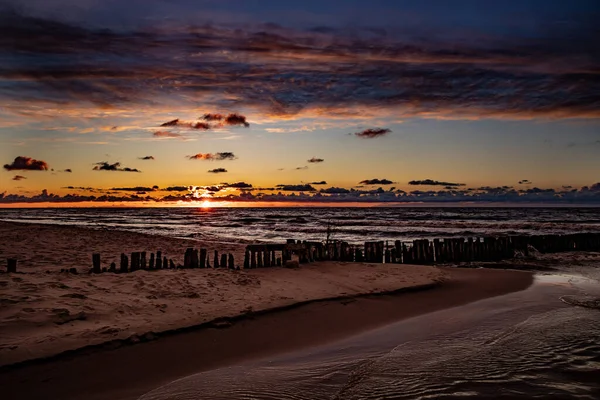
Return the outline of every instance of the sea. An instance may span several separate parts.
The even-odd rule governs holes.
[[[437,399],[600,399],[600,254],[575,254],[555,255],[551,270],[541,261],[532,286],[525,290],[427,314],[404,320],[336,342],[187,376],[144,394],[139,400],[260,399],[270,400]],[[443,208],[405,207],[341,208],[264,208],[12,209],[0,209],[0,220],[81,226],[96,229],[115,229],[176,237],[237,242],[278,242],[289,238],[323,240],[329,231],[330,238],[356,243],[372,240],[399,240],[496,235],[551,234],[600,231],[600,208]],[[529,267],[535,269],[535,261],[528,260]]]
[[[329,238],[357,244],[373,240],[394,240],[411,241],[415,239],[499,235],[556,234],[583,232],[600,232],[600,208],[533,208],[433,207],[377,207],[363,208],[351,207],[325,208],[307,207],[303,208],[78,208],[0,209],[0,220],[81,226],[98,229],[115,229],[184,238],[193,238],[244,243],[255,242],[282,242],[289,238],[307,240],[325,240],[329,231]]]

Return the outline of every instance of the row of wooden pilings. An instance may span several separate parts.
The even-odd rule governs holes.
[[[353,245],[340,241],[328,242],[289,240],[284,244],[254,244],[246,246],[243,269],[279,266],[287,266],[296,257],[298,263],[329,260],[351,262],[430,264],[497,261],[512,258],[519,252],[527,257],[530,246],[543,253],[571,251],[600,251],[600,233],[580,233],[562,235],[500,236],[502,237],[427,239],[414,240],[411,244],[396,240],[392,245],[385,241],[365,242],[363,246]],[[109,267],[102,267],[100,254],[92,254],[92,272],[97,273],[105,272],[124,273],[139,270],[153,270],[183,268],[217,268],[240,269],[232,254],[214,251],[211,266],[208,250],[188,248],[185,252],[183,265],[178,264],[158,251],[156,253],[132,252],[130,258],[122,252],[119,267],[113,261]],[[17,272],[17,259],[9,258],[6,272]]]
[[[525,256],[529,255],[530,246],[540,252],[547,253],[570,251],[600,251],[600,233],[582,233],[581,234],[553,235],[510,236],[475,238],[452,238],[427,240],[429,239],[414,240],[411,244],[395,241],[392,247],[388,242],[366,242],[364,248],[364,259],[357,254],[355,261],[415,264],[430,264],[468,262],[490,262],[513,258],[518,251]]]
[[[185,250],[184,259],[184,265],[176,264],[174,260],[163,255],[161,251],[157,251],[156,254],[144,252],[132,252],[130,259],[125,253],[121,253],[119,269],[113,261],[109,267],[102,267],[100,255],[96,253],[92,255],[92,273],[110,272],[115,273],[122,273],[133,272],[139,270],[150,270],[192,268],[223,268],[236,269],[235,260],[233,254],[223,254],[219,255],[218,251],[214,251],[214,257],[212,267],[207,249],[198,249],[189,248]]]

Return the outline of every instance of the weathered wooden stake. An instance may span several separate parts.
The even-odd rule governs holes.
[[[112,273],[116,272],[116,263],[114,262],[113,261],[110,265],[110,266],[108,270],[110,272],[114,272]]]
[[[166,256],[164,256],[163,261],[163,268],[168,268],[168,261]]]
[[[228,259],[227,254],[222,254],[220,260],[220,266],[223,268],[227,268],[228,265],[227,261]]]
[[[120,269],[119,272],[123,273],[127,273],[128,271],[128,260],[127,256],[123,253],[121,255],[120,265]]]
[[[250,266],[250,254],[249,250],[245,250],[244,261],[244,266],[243,264],[244,269],[248,269]]]
[[[257,261],[256,252],[255,250],[251,250],[251,267],[252,269],[257,268]]]
[[[144,251],[145,252],[141,252],[141,268],[143,269],[147,269],[147,265],[146,252]]]
[[[156,254],[156,269],[161,269],[163,268],[162,261],[162,255],[161,251],[157,251]]]
[[[213,264],[214,268],[219,268],[219,258],[218,251],[216,250],[214,251],[214,255]]]
[[[228,268],[231,269],[235,269],[235,265],[234,256],[230,253],[228,256]]]
[[[191,268],[198,268],[199,266],[199,253],[197,249],[194,249],[192,252],[192,257]]]
[[[101,273],[101,269],[100,254],[96,253],[95,252],[92,256],[93,266],[93,273]]]
[[[9,258],[7,261],[7,273],[16,273],[17,271],[17,259]]]
[[[207,250],[205,249],[200,249],[200,257],[199,264],[200,268],[204,268],[208,266],[206,266],[207,260]]]
[[[154,253],[150,253],[149,269],[152,270],[154,269],[155,265],[155,258]]]
[[[169,259],[169,266],[171,269],[175,269],[176,267],[174,261],[171,259]]]

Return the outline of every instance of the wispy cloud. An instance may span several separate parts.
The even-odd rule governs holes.
[[[217,153],[198,153],[194,155],[187,156],[188,159],[193,160],[205,160],[214,161],[235,160],[237,157],[231,152],[219,152]]]
[[[26,176],[19,175],[15,175],[12,179],[12,180],[17,181],[23,180],[28,178],[24,177]]]
[[[217,169],[213,169],[206,171],[210,173],[216,173],[214,174],[221,173],[227,173],[228,171],[224,168],[215,168]]]
[[[367,185],[389,185],[395,183],[387,179],[368,179],[360,182],[360,184]]]
[[[307,160],[307,162],[312,163],[320,163],[324,162],[324,159],[320,158],[312,157],[311,159]]]
[[[407,183],[410,185],[435,186],[457,187],[464,186],[466,185],[463,183],[459,183],[440,181],[430,179],[426,179],[424,180],[412,180]]]
[[[370,129],[366,129],[362,131],[358,132],[354,134],[360,138],[371,139],[384,136],[391,132],[391,130],[386,128],[372,128]]]
[[[139,157],[140,160],[155,160],[155,157],[153,156],[146,156],[142,157]]]
[[[164,138],[175,138],[180,139],[184,137],[183,135],[177,133],[166,131],[157,131],[153,133],[154,138],[155,137]]]
[[[131,172],[141,172],[140,170],[133,168],[125,167],[121,167],[121,163],[120,162],[116,162],[112,164],[111,164],[107,162],[99,162],[94,166],[93,170],[100,171],[108,171]]]

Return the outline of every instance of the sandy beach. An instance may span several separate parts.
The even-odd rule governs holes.
[[[158,244],[180,257],[190,241],[119,232],[110,232],[60,226],[6,224],[3,229],[12,229],[14,239],[9,247],[6,241],[0,253],[1,259],[26,253],[35,255],[23,260],[22,273],[0,275],[0,290],[3,308],[0,312],[0,366],[58,354],[65,351],[117,340],[139,341],[154,337],[156,333],[204,324],[217,320],[317,300],[377,293],[385,293],[407,288],[422,287],[440,283],[446,274],[434,267],[402,265],[357,264],[333,262],[308,264],[299,269],[274,268],[234,271],[221,269],[138,271],[126,274],[88,274],[89,258],[85,251],[92,248],[102,254],[118,254],[141,248],[155,248]],[[60,273],[60,268],[74,266],[81,272],[77,274]],[[32,228],[39,233],[29,239]],[[207,244],[193,243],[198,246]]]
[[[221,269],[140,271],[126,274],[89,274],[89,248],[106,255],[143,249],[161,249],[181,255],[191,241],[147,235],[59,226],[0,223],[0,232],[11,233],[14,239],[1,245],[0,258],[28,255],[19,260],[19,274],[0,274],[1,309],[0,316],[0,385],[8,390],[8,399],[61,398],[132,399],[160,384],[192,373],[259,357],[332,341],[405,318],[523,289],[532,283],[532,275],[526,272],[387,264],[324,262],[303,265],[298,269],[275,268],[234,271]],[[79,274],[59,273],[65,267],[78,267]],[[228,251],[241,251],[240,245],[228,244]],[[194,242],[194,246],[211,246],[215,244]],[[32,229],[39,233],[31,236]]]

